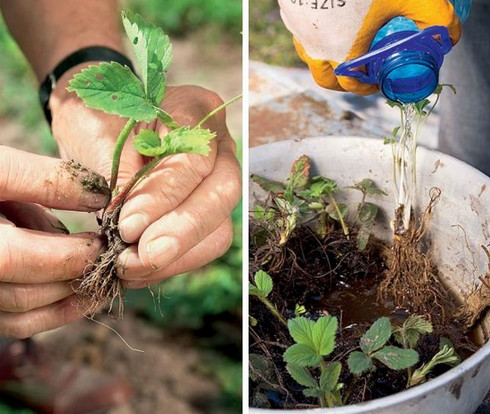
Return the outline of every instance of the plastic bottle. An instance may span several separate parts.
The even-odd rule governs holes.
[[[377,33],[371,45],[370,51],[361,57],[342,63],[335,71],[336,75],[355,77],[365,84],[378,84],[382,93],[390,100],[406,103],[418,102],[433,93],[438,84],[439,74],[445,55],[451,50],[452,45],[447,28],[440,26],[433,26],[422,30],[418,29],[414,22],[403,17],[396,17],[383,26]],[[451,0],[462,23],[466,20],[473,0]]]

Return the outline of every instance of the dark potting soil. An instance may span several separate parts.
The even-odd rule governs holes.
[[[350,374],[346,363],[348,355],[358,347],[360,338],[374,321],[383,316],[389,317],[392,323],[401,325],[411,312],[405,308],[397,308],[390,298],[378,300],[378,287],[387,268],[385,254],[387,246],[373,237],[364,251],[358,251],[355,236],[348,241],[340,230],[334,230],[322,240],[308,227],[297,229],[295,235],[283,247],[264,253],[264,246],[258,248],[256,244],[258,229],[252,225],[250,248],[250,281],[259,269],[266,271],[273,278],[274,286],[269,299],[286,319],[293,318],[296,305],[303,305],[307,312],[304,316],[314,319],[326,314],[337,316],[339,323],[334,352],[328,357],[329,361],[341,361],[343,366],[340,381],[345,384],[342,395],[349,394],[347,404],[353,404],[386,396],[405,390],[407,382],[407,371],[393,371],[379,364],[374,372],[358,377]],[[258,322],[250,327],[250,354],[264,355],[270,364],[270,372],[259,378],[255,375],[250,380],[250,405],[257,407],[286,408],[305,408],[318,406],[316,399],[305,397],[302,392],[303,388],[292,379],[286,369],[283,357],[286,348],[294,343],[288,331],[256,297],[250,297],[250,315]],[[416,349],[420,356],[418,366],[429,361],[439,350],[441,336],[448,337],[453,343],[459,355],[464,359],[476,350],[455,320],[450,317],[442,319],[439,311],[436,315],[420,315],[431,319],[435,333],[422,336]],[[451,368],[445,365],[436,367],[427,379],[437,376]],[[449,316],[457,306],[451,297],[446,307]],[[268,256],[269,260],[264,264],[263,258]]]

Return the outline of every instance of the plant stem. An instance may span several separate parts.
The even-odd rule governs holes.
[[[142,168],[126,183],[121,191],[115,196],[113,198],[107,209],[110,212],[114,211],[115,207],[124,202],[128,195],[132,189],[141,179],[155,168],[163,158],[163,156],[159,156],[153,159]]]
[[[205,116],[196,126],[196,127],[200,127],[207,121],[212,117],[225,108],[238,100],[242,98],[243,94],[240,94],[219,106]]]
[[[333,196],[329,196],[330,200],[334,207],[337,214],[339,218],[339,221],[341,225],[343,232],[347,239],[349,240],[349,230],[342,216],[340,209]]]
[[[110,183],[110,188],[112,194],[115,190],[119,168],[122,151],[125,143],[130,133],[136,124],[136,119],[130,118],[122,129],[120,134],[116,142],[116,145],[114,149],[112,165]]]
[[[280,322],[282,324],[287,327],[287,323],[286,321],[273,304],[267,299],[259,296],[258,298],[262,301],[262,302]]]

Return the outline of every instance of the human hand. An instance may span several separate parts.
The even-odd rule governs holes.
[[[73,164],[47,157],[35,155],[0,145],[0,336],[23,338],[73,322],[83,316],[83,309],[76,302],[69,282],[82,275],[85,269],[97,257],[102,244],[95,233],[84,233],[69,235],[60,221],[42,206],[66,210],[95,211],[105,206],[109,200],[109,191],[103,177]]]
[[[447,26],[453,45],[457,42],[461,34],[461,25],[451,3],[446,0],[436,0],[429,2],[422,0],[398,0],[394,1],[374,0],[316,0],[308,2],[301,0],[279,0],[282,18],[287,28],[294,36],[294,42],[298,55],[308,66],[316,82],[321,86],[328,89],[353,92],[364,95],[378,92],[378,85],[364,84],[355,78],[335,75],[334,70],[340,63],[361,56],[367,52],[376,34],[381,27],[395,17],[402,16],[414,21],[420,29],[435,25]]]
[[[194,154],[181,154],[166,158],[150,175],[131,192],[120,214],[119,229],[124,240],[132,245],[121,254],[118,261],[119,274],[126,286],[137,288],[152,284],[170,276],[200,267],[227,252],[232,239],[231,212],[238,202],[240,195],[240,173],[238,163],[234,155],[235,145],[226,127],[224,110],[207,122],[204,126],[217,132],[217,138],[211,141],[211,152],[206,156]],[[64,89],[72,74],[78,72],[79,68],[62,77],[51,101],[53,117],[53,133],[59,144],[62,155],[74,158],[109,178],[112,153],[116,138],[126,120],[86,108],[75,94],[68,94]],[[217,95],[202,88],[191,86],[168,88],[162,107],[181,125],[195,125],[208,113],[222,103]],[[122,185],[144,165],[146,160],[134,150],[130,142],[123,151],[117,185]],[[162,135],[167,131],[159,122],[144,127],[154,129]]]

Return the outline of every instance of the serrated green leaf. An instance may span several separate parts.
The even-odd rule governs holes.
[[[138,121],[150,122],[156,118],[156,114],[152,104],[146,99],[144,89],[140,81],[133,73],[130,69],[115,62],[103,62],[98,65],[91,65],[75,75],[69,83],[68,91],[76,93],[86,106],[123,117],[132,118]]]
[[[359,231],[357,235],[357,244],[359,251],[364,251],[367,246],[371,233],[370,228],[365,226],[362,226]]]
[[[302,391],[305,397],[312,398],[318,398],[322,397],[324,393],[321,389],[317,388],[308,388]]]
[[[337,328],[338,323],[336,317],[330,316],[321,316],[315,323],[313,329],[313,342],[314,348],[318,354],[324,356],[329,355],[333,351],[335,342],[335,336]]]
[[[211,149],[209,143],[212,139],[216,137],[216,133],[207,129],[203,129],[197,126],[192,128],[185,126],[171,131],[171,132],[162,139],[162,143],[166,148],[165,155],[184,153],[194,153],[203,155],[207,155]]]
[[[150,157],[154,157],[165,153],[165,146],[162,145],[160,138],[156,132],[146,129],[142,129],[134,138],[133,143],[135,148],[139,154]]]
[[[263,189],[276,195],[284,193],[285,187],[282,183],[265,178],[255,174],[250,174],[250,176],[251,180],[257,184]]]
[[[299,188],[304,186],[308,183],[311,164],[309,157],[305,155],[303,155],[296,159],[293,163],[287,180],[289,189],[290,187],[293,191]]]
[[[411,367],[416,364],[419,360],[419,355],[415,350],[411,349],[403,349],[398,347],[392,346],[386,346],[372,354],[372,358],[376,359],[381,362],[385,365],[394,370],[402,370]]]
[[[333,219],[333,220],[340,221],[340,218],[336,208],[335,207],[333,203],[331,203],[325,208],[325,212],[327,213],[329,217]],[[342,219],[346,218],[348,214],[348,209],[346,204],[341,203],[337,203]]]
[[[324,177],[320,176],[316,176],[311,179],[311,184],[309,188],[311,192],[311,197],[318,198],[323,195],[327,196],[331,196],[339,191],[339,189],[335,181],[331,179]]]
[[[355,375],[358,375],[368,371],[374,371],[375,367],[370,357],[362,352],[358,351],[354,351],[349,355],[348,360],[348,366],[351,373]]]
[[[358,217],[360,222],[365,225],[366,224],[373,224],[378,213],[379,208],[375,204],[368,202],[364,202],[358,206]]]
[[[168,68],[172,60],[172,49],[170,41],[161,28],[159,28],[152,24],[144,21],[142,17],[129,11],[123,11],[122,16],[124,28],[132,46],[136,59],[139,70],[144,86],[146,95],[155,106],[159,106],[164,96],[165,90],[165,79],[164,75]]]
[[[385,317],[380,317],[382,318],[377,319],[365,334],[361,337],[360,344],[362,351],[368,355],[384,346],[387,342],[391,336],[392,330],[391,324],[389,318]]]
[[[449,340],[449,343],[441,341],[441,348],[427,364],[423,364],[420,368],[416,369],[411,376],[409,381],[409,385],[412,386],[416,385],[425,381],[428,373],[437,365],[442,364],[446,364],[452,366],[458,365],[461,361],[460,357],[456,354],[455,350]]]
[[[294,380],[299,384],[304,386],[314,388],[318,387],[318,383],[313,377],[307,368],[293,364],[287,364],[286,368],[289,373]]]
[[[433,329],[431,322],[421,316],[417,315],[410,315],[404,322],[402,326],[394,329],[393,332],[396,341],[403,345],[403,347],[415,348],[421,335],[431,333]]]
[[[255,273],[254,278],[255,283],[258,289],[261,293],[261,296],[265,298],[266,297],[272,292],[273,286],[273,282],[271,277],[267,273],[262,270],[259,270],[259,271]]]
[[[321,356],[317,355],[315,351],[311,346],[301,343],[297,343],[289,347],[285,352],[283,356],[285,362],[289,364],[294,364],[303,367],[314,366],[318,365],[321,361]]]
[[[371,195],[387,195],[387,193],[378,188],[374,181],[368,178],[366,178],[355,184],[352,188],[357,189],[366,194]]]
[[[313,336],[313,332],[315,327],[315,322],[305,317],[298,317],[293,319],[288,320],[288,328],[291,335],[296,342],[301,344],[305,344],[309,346],[314,349],[315,345]]]
[[[340,362],[333,362],[326,366],[321,374],[320,381],[320,388],[325,392],[331,392],[335,391],[340,375],[342,366]]]

